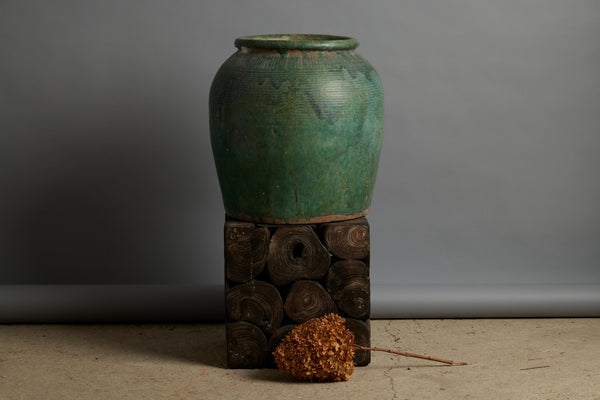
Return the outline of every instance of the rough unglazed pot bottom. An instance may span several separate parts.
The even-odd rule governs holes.
[[[261,223],[272,224],[303,224],[322,223],[340,221],[349,220],[362,217],[368,214],[370,208],[368,208],[358,213],[352,214],[333,214],[318,216],[307,218],[289,218],[285,219],[283,218],[261,217],[254,217],[246,215],[234,215],[227,213],[228,216],[232,218],[244,221]]]

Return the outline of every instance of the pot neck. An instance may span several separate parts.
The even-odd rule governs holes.
[[[243,51],[246,49],[269,50],[276,51],[281,50],[294,51],[350,51],[356,49],[359,44],[356,39],[349,37],[329,35],[309,34],[273,34],[269,35],[244,36],[236,39],[234,43],[237,48]]]

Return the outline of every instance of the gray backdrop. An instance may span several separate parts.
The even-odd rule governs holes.
[[[575,0],[353,1],[330,0],[280,1],[71,1],[2,1],[0,13],[0,321],[219,319],[223,312],[222,206],[209,143],[207,98],[210,84],[220,64],[234,51],[233,39],[248,34],[294,32],[340,34],[359,38],[359,52],[373,64],[383,80],[386,98],[386,134],[370,219],[372,230],[372,293],[374,317],[419,317],[600,315],[600,2]]]

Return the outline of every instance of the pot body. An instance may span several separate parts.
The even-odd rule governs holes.
[[[209,103],[211,142],[225,208],[228,215],[237,219],[268,223],[313,223],[349,219],[366,214],[370,206],[382,142],[384,105],[381,81],[372,66],[354,51],[359,42],[350,38],[319,35],[264,35],[238,38],[235,43],[238,49],[220,68],[212,84]]]

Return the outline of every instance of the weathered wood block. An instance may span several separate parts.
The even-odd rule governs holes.
[[[337,313],[345,318],[347,326],[355,334],[355,342],[370,347],[370,283],[369,278],[370,242],[368,221],[363,217],[346,221],[307,225],[271,225],[245,222],[227,218],[224,229],[225,267],[225,289],[227,324],[227,363],[229,368],[260,368],[273,366],[272,353],[280,342],[294,326],[315,317],[330,313]],[[370,362],[370,351],[355,352],[355,364],[362,367]]]

